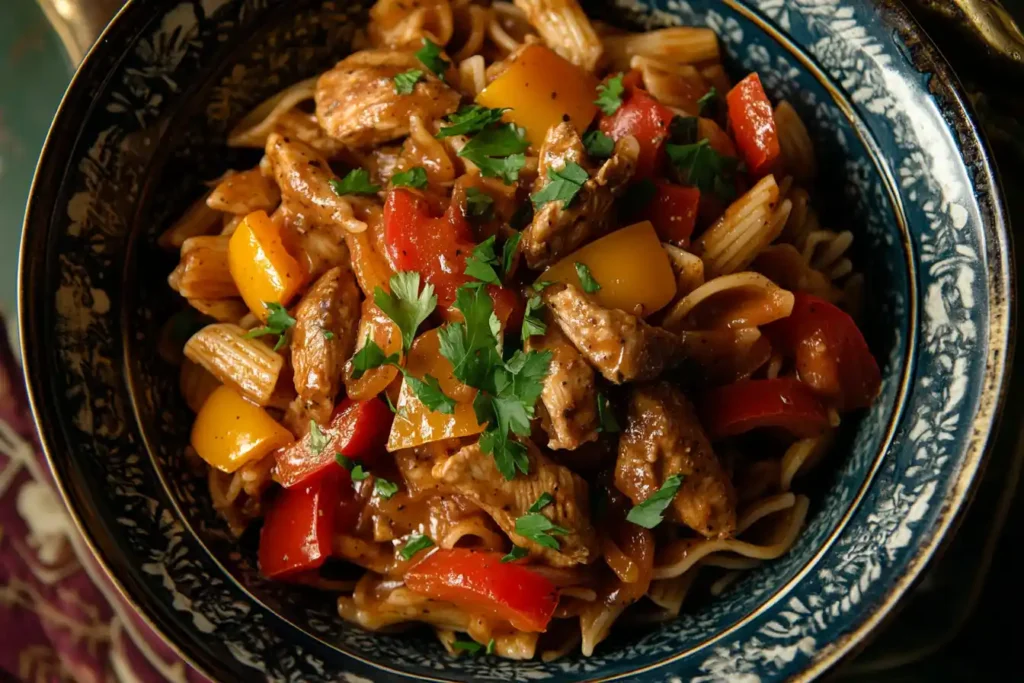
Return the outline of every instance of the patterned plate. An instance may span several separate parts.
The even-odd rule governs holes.
[[[365,16],[366,1],[209,0],[161,4],[135,1],[118,17],[77,76],[58,116],[36,179],[22,263],[23,346],[37,418],[58,480],[90,543],[141,610],[200,668],[220,680],[247,679],[255,669],[276,680],[523,680],[757,681],[812,677],[851,649],[886,614],[930,558],[970,492],[1000,403],[1011,335],[1010,257],[1001,201],[985,149],[944,63],[899,5],[851,0],[620,0],[592,5],[608,19],[640,28],[683,23],[714,27],[735,72],[757,68],[773,98],[789,98],[812,130],[822,170],[816,193],[825,224],[852,229],[869,285],[867,335],[885,374],[881,398],[861,419],[848,424],[815,493],[807,527],[789,554],[752,572],[720,598],[697,606],[659,630],[615,635],[592,658],[571,657],[551,663],[449,657],[425,636],[368,634],[341,622],[322,595],[259,580],[251,546],[235,544],[212,510],[203,482],[192,475],[182,456],[191,420],[177,392],[176,372],[155,353],[158,329],[176,304],[164,281],[174,262],[154,247],[155,236],[223,169],[256,162],[251,155],[222,147],[225,134],[250,107],[284,85],[312,75],[339,58]]]

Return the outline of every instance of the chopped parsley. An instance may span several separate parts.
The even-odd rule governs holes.
[[[425,75],[424,71],[417,69],[413,69],[397,74],[393,79],[396,93],[402,95],[413,94],[415,86]]]
[[[287,342],[287,331],[296,324],[296,320],[288,314],[287,309],[279,303],[273,302],[264,302],[264,306],[270,311],[265,325],[254,329],[245,334],[243,338],[250,339],[270,335],[277,335],[278,339],[273,348],[274,352],[280,350]]]
[[[460,135],[472,135],[480,132],[489,126],[501,122],[503,115],[510,109],[497,109],[484,107],[477,105],[469,105],[452,114],[447,117],[447,124],[440,129],[436,136],[439,139]]]
[[[404,544],[399,553],[402,558],[407,561],[411,560],[418,552],[425,550],[435,545],[434,541],[428,536],[418,533],[410,534],[408,541]]]
[[[615,146],[615,141],[600,130],[596,130],[588,133],[584,136],[583,141],[588,154],[595,159],[605,159],[611,157],[614,152]]]
[[[423,189],[427,187],[428,183],[428,179],[426,171],[423,167],[414,167],[406,171],[394,174],[391,179],[392,187],[410,187],[416,189]]]
[[[381,190],[380,186],[371,183],[369,173],[363,169],[354,169],[345,176],[342,180],[332,179],[329,182],[330,186],[336,195],[340,196],[349,195],[371,195],[375,194]]]
[[[703,139],[696,143],[685,145],[668,144],[665,149],[682,183],[699,188],[702,193],[713,193],[726,200],[731,199],[735,194],[735,175],[739,167],[738,159],[720,154],[711,146],[708,139]]]
[[[506,563],[511,562],[528,557],[528,550],[514,544],[510,552],[501,558],[500,563]]]
[[[554,502],[554,498],[549,492],[543,492],[533,504],[528,509],[528,513],[533,513],[540,512],[545,507]]]
[[[398,365],[401,356],[397,353],[386,357],[382,348],[368,336],[365,344],[354,355],[352,359],[352,378],[358,380],[369,370],[386,365]]]
[[[570,533],[568,529],[554,524],[551,520],[540,512],[545,507],[551,504],[555,500],[550,493],[544,492],[528,510],[527,514],[518,518],[515,523],[515,532],[535,542],[544,547],[557,550],[561,547],[554,535],[566,535]]]
[[[631,509],[626,517],[628,521],[648,529],[652,529],[662,522],[665,511],[676,495],[682,483],[682,477],[678,475],[671,475],[665,479],[664,483],[660,489],[648,498]]]
[[[609,79],[604,83],[598,86],[598,97],[594,102],[601,110],[604,114],[609,116],[614,115],[621,106],[623,102],[622,96],[625,91],[623,81],[624,75],[621,73]]]
[[[324,340],[330,341],[335,338],[335,334],[331,331],[323,327],[320,327]]]
[[[699,115],[714,118],[717,112],[718,93],[716,88],[713,85],[708,92],[697,101]]]
[[[358,464],[351,459],[340,452],[336,452],[335,457],[336,462],[350,473],[351,479],[353,483],[362,481],[369,477],[369,472],[360,464]]]
[[[390,410],[393,414],[397,414],[398,410],[393,403],[391,398],[387,391],[382,393],[384,393],[385,400]]]
[[[446,72],[450,65],[449,62],[442,57],[442,50],[440,46],[436,44],[428,38],[423,38],[423,47],[415,53],[416,58],[428,69],[436,75],[440,80],[444,81]]]
[[[484,221],[490,220],[493,216],[493,209],[494,199],[488,194],[475,187],[471,187],[466,190],[466,210],[469,217],[473,218],[477,218]]]
[[[597,409],[599,420],[599,431],[607,433],[616,433],[620,432],[620,427],[605,395],[599,392],[597,395]]]
[[[402,334],[403,348],[406,352],[410,348],[419,325],[426,320],[436,307],[437,301],[433,285],[426,283],[420,291],[420,276],[418,272],[409,271],[395,274],[389,281],[391,292],[385,292],[383,288],[377,287],[374,292],[374,302],[399,328]]]
[[[330,443],[330,438],[323,433],[315,420],[310,419],[309,442],[310,451],[315,455],[319,455],[326,447]]]
[[[445,394],[436,378],[428,374],[421,379],[412,375],[400,363],[400,357],[398,353],[386,356],[380,346],[374,341],[368,337],[364,345],[352,358],[352,378],[359,380],[367,371],[386,365],[393,366],[401,372],[407,384],[416,396],[428,409],[445,414],[453,414],[457,403]],[[397,412],[392,405],[392,412]]]
[[[523,130],[511,124],[489,126],[478,133],[459,151],[458,156],[467,159],[477,166],[483,176],[501,178],[505,184],[510,185],[518,180],[519,172],[525,165],[525,151],[530,147]]]
[[[530,196],[536,211],[551,201],[563,201],[563,208],[568,208],[589,178],[587,171],[582,167],[574,162],[569,162],[561,169],[548,168],[547,175],[549,182],[538,192]]]
[[[377,477],[374,484],[374,491],[382,498],[386,500],[390,499],[398,492],[399,488],[397,484],[381,477]]]
[[[455,640],[452,644],[454,650],[466,652],[469,654],[474,655],[479,654],[484,648],[484,646],[474,641]]]
[[[502,262],[503,274],[503,278],[507,279],[511,273],[515,262],[515,258],[520,241],[522,237],[522,233],[517,233],[508,238],[503,247]]]
[[[522,338],[524,344],[529,337],[544,335],[547,330],[547,325],[543,318],[538,315],[544,308],[544,303],[540,296],[534,294],[529,297],[527,301],[521,330]]]
[[[587,293],[594,293],[600,290],[601,286],[594,278],[589,268],[586,264],[577,261],[574,266],[583,290]]]
[[[466,261],[465,274],[487,284],[500,285],[501,279],[495,268],[499,265],[497,255],[494,248],[495,244],[495,237],[491,236],[475,247]]]
[[[495,649],[495,639],[491,638],[488,643],[486,647],[486,654],[493,654]]]

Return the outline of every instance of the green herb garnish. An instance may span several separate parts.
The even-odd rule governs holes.
[[[601,286],[594,278],[589,268],[586,264],[577,261],[574,266],[583,290],[587,293],[594,293],[600,290]]]
[[[667,144],[666,149],[671,162],[683,183],[700,189],[702,193],[713,193],[725,199],[731,199],[735,194],[734,178],[740,164],[736,158],[719,154],[710,144],[709,139],[703,139],[696,143],[687,145]]]
[[[371,183],[369,173],[363,169],[354,169],[345,176],[342,180],[332,179],[329,181],[329,185],[336,195],[340,196],[349,195],[371,195],[375,194],[381,190],[380,186]]]
[[[599,392],[597,395],[597,409],[599,420],[599,431],[607,433],[616,433],[620,432],[620,427],[610,406],[607,397],[603,394]]]
[[[610,137],[601,131],[597,130],[588,133],[584,136],[583,141],[588,154],[595,159],[605,159],[611,157],[614,152],[615,146],[615,141]]]
[[[501,558],[500,563],[506,563],[511,562],[528,557],[528,550],[514,544],[510,552]]]
[[[524,345],[529,337],[544,335],[547,330],[547,324],[538,314],[545,306],[540,296],[535,294],[530,296],[527,300],[521,331],[522,338]]]
[[[489,126],[477,134],[459,151],[458,156],[467,159],[477,166],[483,176],[501,178],[505,184],[511,185],[518,180],[519,172],[525,165],[525,151],[530,147],[523,130],[511,124]]]
[[[554,535],[566,535],[571,532],[563,527],[556,525],[547,517],[539,511],[554,501],[553,496],[545,491],[529,509],[527,514],[518,518],[515,523],[515,532],[535,542],[544,547],[557,550],[561,547]]]
[[[397,273],[389,280],[390,294],[380,287],[374,290],[374,302],[399,328],[402,334],[404,350],[408,352],[420,324],[427,319],[436,307],[437,301],[433,285],[426,283],[420,291],[420,273],[410,271]]]
[[[414,54],[423,65],[437,76],[440,80],[444,81],[446,72],[450,65],[450,63],[442,57],[442,50],[440,46],[436,44],[428,38],[423,38],[423,47]]]
[[[675,115],[670,124],[670,139],[673,144],[680,145],[692,144],[697,142],[699,131],[699,119],[696,117],[687,117]]]
[[[324,340],[330,341],[335,338],[335,334],[331,331],[321,326],[321,330]]]
[[[424,76],[424,71],[417,69],[412,69],[405,72],[397,74],[393,79],[396,93],[402,95],[413,94],[415,86]]]
[[[309,447],[311,452],[315,455],[319,455],[330,442],[330,438],[322,432],[316,421],[311,419],[310,421],[309,440]]]
[[[399,488],[397,484],[381,477],[377,477],[374,483],[374,490],[383,499],[387,500],[391,498],[398,492]]]
[[[704,116],[706,115],[710,118],[714,118],[718,95],[717,90],[713,85],[708,92],[697,101],[699,115]]]
[[[466,652],[469,654],[474,655],[479,654],[484,648],[484,646],[474,641],[467,641],[457,640],[452,643],[453,649]]]
[[[626,517],[628,521],[648,529],[652,529],[662,522],[665,511],[676,495],[682,483],[682,477],[678,475],[671,475],[665,479],[664,483],[660,489],[648,498],[631,509]]]
[[[495,237],[491,236],[475,247],[466,261],[465,274],[487,284],[500,285],[502,280],[495,269],[499,264],[497,255],[494,248],[495,244]]]
[[[620,73],[598,86],[598,97],[595,101],[595,103],[605,115],[611,116],[620,108],[623,102],[622,96],[625,90],[623,82],[624,75]]]
[[[434,546],[435,544],[431,538],[422,534],[416,533],[409,536],[409,540],[403,546],[399,552],[400,556],[406,561],[410,560],[419,552]]]
[[[467,215],[472,218],[476,218],[485,221],[490,220],[493,216],[493,209],[494,199],[488,194],[475,187],[471,187],[466,190],[466,207]]]
[[[428,177],[426,171],[423,167],[414,167],[406,171],[394,174],[391,179],[392,187],[410,187],[416,189],[423,189],[427,187],[428,183]]]
[[[470,105],[447,117],[447,125],[442,127],[435,137],[439,139],[460,135],[472,135],[480,132],[489,126],[501,122],[504,113],[511,110],[507,109],[495,109],[474,105]]]
[[[288,314],[287,309],[279,303],[273,302],[264,302],[264,306],[270,311],[265,326],[254,329],[245,334],[243,338],[250,339],[270,335],[277,335],[278,339],[273,348],[274,352],[280,350],[287,342],[287,331],[296,324],[296,320]]]
[[[563,208],[568,208],[573,200],[581,190],[589,177],[587,171],[582,167],[574,162],[569,162],[561,169],[548,168],[547,175],[549,182],[538,192],[530,196],[536,211],[549,202],[556,201],[563,201]]]

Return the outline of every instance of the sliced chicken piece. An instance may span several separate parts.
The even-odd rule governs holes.
[[[260,168],[256,167],[250,170],[229,174],[216,186],[207,199],[207,205],[212,209],[236,215],[243,215],[260,210],[270,213],[279,205],[281,196],[277,186],[273,180],[264,176]]]
[[[282,208],[292,215],[300,215],[305,219],[319,225],[339,225],[351,232],[361,232],[366,230],[366,223],[356,218],[350,201],[334,192],[330,184],[336,177],[325,159],[312,148],[304,143],[284,137],[277,133],[273,133],[268,137],[265,153],[282,196]]]
[[[669,476],[681,475],[682,484],[667,513],[669,519],[682,523],[707,537],[724,537],[734,533],[736,522],[736,495],[732,482],[721,463],[714,453],[690,403],[681,391],[663,382],[635,389],[631,401],[628,426],[621,438],[615,472],[615,487],[638,505],[660,489]]]
[[[302,298],[295,311],[295,324],[292,342],[292,359],[295,387],[300,399],[306,403],[307,411],[320,425],[328,422],[334,407],[334,400],[342,387],[344,367],[354,351],[360,313],[361,294],[350,268],[335,267],[322,275]]]
[[[560,329],[589,362],[607,379],[615,384],[656,379],[668,367],[681,361],[681,342],[677,336],[660,328],[649,325],[635,316],[617,309],[607,309],[599,306],[573,285],[548,286],[542,296]]]
[[[570,123],[562,123],[550,129],[540,152],[538,177],[534,185],[534,193],[538,192],[551,182],[548,174],[549,170],[562,170],[569,163],[575,163],[587,169],[589,177],[567,209],[562,201],[549,202],[536,212],[532,222],[523,233],[521,249],[529,266],[534,269],[540,269],[550,265],[589,241],[605,234],[614,224],[615,213],[613,207],[615,200],[623,194],[634,174],[640,146],[633,137],[622,138],[617,144],[613,156],[596,170],[590,165],[580,137]]]
[[[467,446],[448,459],[438,462],[433,471],[435,478],[488,513],[517,546],[526,548],[552,566],[563,567],[592,562],[599,556],[599,542],[589,517],[589,496],[587,483],[581,477],[542,454],[533,444],[528,443],[529,475],[520,474],[510,481],[505,479],[498,470],[491,455],[483,453],[478,444]],[[567,534],[554,536],[560,545],[557,550],[545,547],[515,532],[516,520],[525,515],[543,493],[549,493],[555,500],[540,511],[555,524],[569,530]]]
[[[367,148],[397,139],[409,134],[411,117],[415,115],[425,121],[432,121],[457,111],[461,95],[438,78],[421,64],[413,53],[389,50],[365,50],[347,57],[318,79],[315,93],[316,113],[321,126],[331,137],[352,148]],[[411,94],[403,95],[396,92],[394,76],[413,69],[424,71],[424,76]]]
[[[578,351],[569,341],[556,324],[549,324],[545,335],[528,338],[526,345],[527,351],[551,351],[552,357],[549,373],[545,378],[542,392],[540,413],[543,427],[549,437],[548,447],[554,450],[574,450],[583,444],[597,439],[598,420],[594,371]]]

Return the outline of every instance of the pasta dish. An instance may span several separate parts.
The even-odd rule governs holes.
[[[633,34],[588,18],[575,0],[379,0],[352,53],[315,78],[295,84],[260,105],[236,126],[226,144],[253,150],[253,167],[226,172],[159,240],[181,257],[168,282],[187,302],[194,326],[182,337],[180,313],[164,329],[165,356],[180,363],[181,391],[195,416],[188,453],[207,474],[212,502],[234,533],[259,533],[259,571],[269,579],[316,586],[336,601],[339,616],[365,629],[390,631],[426,624],[450,652],[548,660],[577,650],[589,656],[617,623],[652,624],[679,616],[689,592],[719,595],[743,572],[784,554],[798,537],[809,506],[800,478],[828,453],[841,415],[868,407],[880,391],[880,371],[856,323],[863,284],[847,255],[853,235],[822,228],[808,197],[817,171],[811,138],[792,105],[770,101],[757,74],[727,74],[713,30],[686,26]]]

